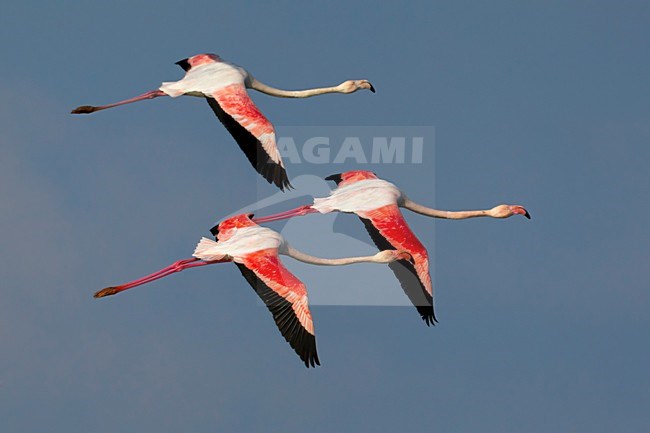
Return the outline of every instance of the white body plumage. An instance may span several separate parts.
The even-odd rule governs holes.
[[[240,263],[247,254],[266,249],[281,249],[285,244],[285,240],[280,234],[270,229],[258,226],[235,228],[231,237],[223,241],[218,242],[204,237],[200,240],[192,256],[206,261],[220,260],[226,257],[231,257],[233,261]]]
[[[169,96],[176,97],[183,95],[211,96],[218,90],[233,84],[239,84],[244,85],[248,75],[245,69],[235,65],[221,61],[217,62],[207,63],[191,68],[181,80],[174,82],[163,82],[159,89],[164,92]]]
[[[328,197],[322,198],[315,198],[314,203],[312,207],[322,213],[328,213],[333,211],[348,212],[356,212],[369,211],[390,204],[397,204],[402,196],[401,191],[392,183],[379,179],[367,179],[337,188]]]

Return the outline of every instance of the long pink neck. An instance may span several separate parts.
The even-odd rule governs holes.
[[[228,260],[221,260],[206,262],[196,258],[187,258],[189,259],[180,260],[158,271],[146,276],[121,285],[108,287],[99,291],[94,294],[95,299],[116,294],[129,289],[154,281],[185,269],[230,261]]]
[[[430,217],[446,219],[466,219],[470,218],[491,216],[488,210],[478,210],[456,211],[439,210],[427,207],[416,203],[407,198],[405,198],[402,206],[414,212]]]
[[[272,87],[260,82],[253,78],[250,83],[250,87],[261,92],[272,96],[288,98],[305,98],[318,95],[330,93],[346,93],[342,90],[341,85],[330,87],[316,88],[301,90],[284,90]]]

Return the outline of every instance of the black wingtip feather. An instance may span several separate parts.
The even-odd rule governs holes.
[[[299,356],[307,368],[321,365],[317,353],[316,338],[304,328],[295,315],[290,302],[280,296],[267,285],[251,270],[242,264],[236,263],[240,271],[246,280],[256,292],[270,311],[278,328],[285,339]]]
[[[191,66],[189,62],[188,58],[184,58],[186,59],[179,60],[178,62],[175,62],[175,64],[180,66],[183,70],[187,72],[188,71],[191,69]]]
[[[205,98],[217,117],[233,137],[251,164],[268,182],[273,184],[283,191],[293,188],[287,176],[286,169],[281,165],[272,160],[259,141],[259,140],[224,111],[216,100],[212,98]]]
[[[414,264],[407,260],[399,260],[388,264],[389,268],[393,271],[403,290],[416,309],[428,327],[438,322],[434,312],[433,299],[428,293],[418,277]],[[396,248],[387,239],[383,237],[377,228],[375,228],[370,220],[365,218],[359,217],[376,246],[381,250],[392,249]]]
[[[342,181],[342,177],[341,173],[337,173],[339,174],[333,174],[325,178],[325,180],[330,181],[334,181],[337,185]]]

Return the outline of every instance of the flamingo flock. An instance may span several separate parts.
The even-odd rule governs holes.
[[[448,219],[465,219],[479,217],[502,219],[521,214],[530,220],[530,214],[523,206],[503,204],[484,210],[450,211],[438,210],[416,203],[395,185],[366,170],[353,170],[330,176],[325,180],[336,182],[336,188],[326,197],[314,198],[312,203],[272,215],[255,218],[252,213],[227,217],[210,230],[215,239],[201,238],[191,258],[180,260],[154,273],[121,285],[108,287],[95,293],[96,299],[113,295],[187,269],[213,264],[230,262],[235,263],[244,278],[267,306],[281,334],[308,368],[319,365],[313,319],[309,307],[306,286],[284,266],[279,257],[285,255],[305,263],[324,266],[339,266],[363,262],[387,264],[395,275],[402,289],[428,327],[436,323],[434,291],[429,270],[429,256],[426,248],[410,228],[400,210],[404,208],[425,216]],[[253,103],[246,90],[250,88],[277,97],[302,98],[328,93],[351,93],[364,89],[376,92],[368,80],[348,80],[336,86],[293,91],[280,90],[257,81],[248,71],[213,54],[200,54],[176,62],[186,73],[180,81],[163,83],[159,88],[129,99],[102,106],[81,106],[73,110],[72,114],[85,114],[160,96],[176,97],[184,95],[204,98],[260,175],[283,191],[292,187],[276,143],[274,126]],[[380,251],[376,255],[331,259],[315,257],[295,249],[277,232],[259,224],[310,214],[326,214],[332,212],[355,214],[360,219],[373,242]]]

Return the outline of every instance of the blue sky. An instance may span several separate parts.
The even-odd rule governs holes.
[[[636,432],[650,429],[649,317],[650,234],[644,219],[649,212],[650,66],[647,49],[650,8],[645,2],[415,2],[409,3],[329,2],[324,6],[285,2],[159,2],[63,3],[16,2],[3,5],[0,24],[3,66],[0,70],[0,223],[3,235],[0,265],[0,418],[3,432],[347,431],[532,432]],[[322,368],[306,370],[273,326],[272,320],[233,266],[211,267],[183,273],[114,298],[93,300],[93,291],[140,276],[190,254],[197,240],[221,217],[275,192],[265,184],[253,181],[254,173],[205,103],[191,98],[159,99],[83,117],[68,115],[78,105],[110,102],[138,94],[183,76],[175,61],[200,52],[214,52],[249,69],[259,80],[285,89],[334,84],[349,78],[369,78],[378,91],[288,101],[254,93],[254,101],[279,129],[299,124],[327,131],[329,126],[434,126],[436,147],[426,149],[423,165],[366,165],[402,187],[416,201],[446,209],[486,208],[503,202],[525,204],[534,219],[438,221],[407,213],[408,222],[432,252],[440,325],[428,330],[411,308],[313,306]],[[386,270],[362,264],[356,271],[300,272],[307,286],[353,274],[350,290],[367,290],[365,277]],[[364,233],[357,221],[340,216],[335,230]],[[289,165],[289,173],[327,175],[325,167]]]

